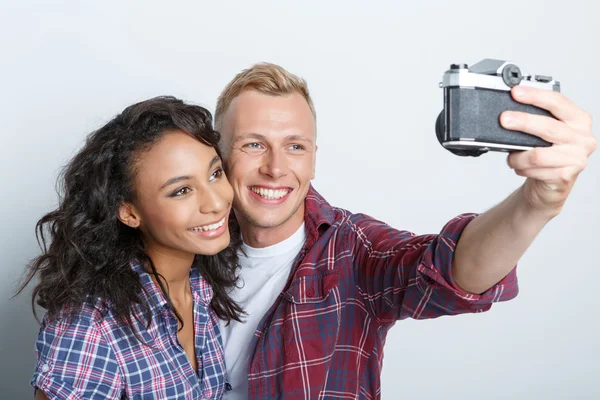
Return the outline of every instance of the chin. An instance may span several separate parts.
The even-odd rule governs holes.
[[[283,216],[277,215],[270,216],[266,216],[263,214],[257,214],[256,217],[252,219],[255,225],[259,227],[266,228],[274,228],[282,225],[293,217],[288,215]]]
[[[208,246],[203,246],[199,248],[196,254],[210,256],[215,255],[227,248],[230,242],[230,238],[227,233],[226,238],[218,238],[220,239],[219,243],[212,243]]]
[[[196,254],[201,255],[208,256],[212,256],[217,254],[227,248],[227,246],[220,246],[220,247],[208,249],[206,248],[200,249],[200,250],[196,252]]]

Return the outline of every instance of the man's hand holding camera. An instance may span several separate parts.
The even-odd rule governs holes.
[[[597,147],[597,141],[592,135],[592,117],[558,92],[518,85],[511,89],[512,98],[521,103],[533,105],[547,110],[553,114],[555,118],[515,111],[505,111],[500,118],[501,125],[507,129],[519,131],[537,136],[553,144],[549,147],[538,147],[525,151],[512,152],[507,159],[508,164],[519,175],[527,178],[523,188],[523,196],[533,210],[545,213],[553,216],[559,213],[569,194],[580,172],[586,167],[588,158]]]
[[[509,151],[507,163],[519,175],[527,178],[524,184],[499,204],[476,217],[466,226],[457,244],[452,271],[455,282],[466,291],[477,294],[485,292],[509,274],[537,235],[550,220],[559,214],[578,176],[586,166],[589,157],[597,148],[597,141],[592,135],[592,117],[559,92],[559,83],[546,76],[528,76],[524,79],[513,65],[491,60],[482,62],[473,70],[485,72],[480,74],[467,70],[465,66],[454,67],[444,75],[445,109],[438,118],[436,132],[441,143],[449,150],[460,156],[478,156],[490,150]],[[507,68],[516,72],[517,82],[511,82],[512,75],[504,73]],[[488,90],[479,92],[472,87],[479,87]],[[502,85],[505,81],[513,85],[507,88]],[[478,113],[474,111],[483,109],[488,111]],[[469,117],[476,114],[476,119]]]

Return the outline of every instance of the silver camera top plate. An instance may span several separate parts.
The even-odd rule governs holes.
[[[519,85],[527,86],[556,91],[560,92],[560,82],[552,79],[552,77],[540,75],[522,75],[519,68],[513,62],[491,59],[485,59],[470,67],[464,64],[453,64],[450,69],[445,72],[440,87],[480,88],[506,91],[510,91],[512,86]]]

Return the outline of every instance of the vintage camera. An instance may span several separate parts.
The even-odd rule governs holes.
[[[536,147],[546,147],[552,145],[538,137],[521,132],[504,129],[499,123],[499,115],[506,110],[512,110],[553,117],[548,111],[537,107],[516,102],[510,94],[511,87],[522,85],[552,90],[560,92],[560,83],[549,76],[539,75],[524,75],[518,66],[510,62],[492,59],[485,59],[469,67],[465,64],[452,64],[444,74],[440,86],[443,90],[444,98],[444,108],[436,120],[436,135],[441,145],[452,153],[461,156],[478,156],[489,151],[511,152],[517,150],[526,150]]]

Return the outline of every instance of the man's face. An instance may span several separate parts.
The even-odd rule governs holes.
[[[223,136],[223,150],[227,175],[234,189],[234,209],[244,231],[244,225],[249,229],[263,228],[290,227],[282,230],[292,234],[300,225],[304,218],[304,201],[315,173],[316,143],[316,130],[314,117],[307,103],[299,92],[284,96],[272,96],[253,91],[245,91],[233,100],[223,117],[221,132]]]

